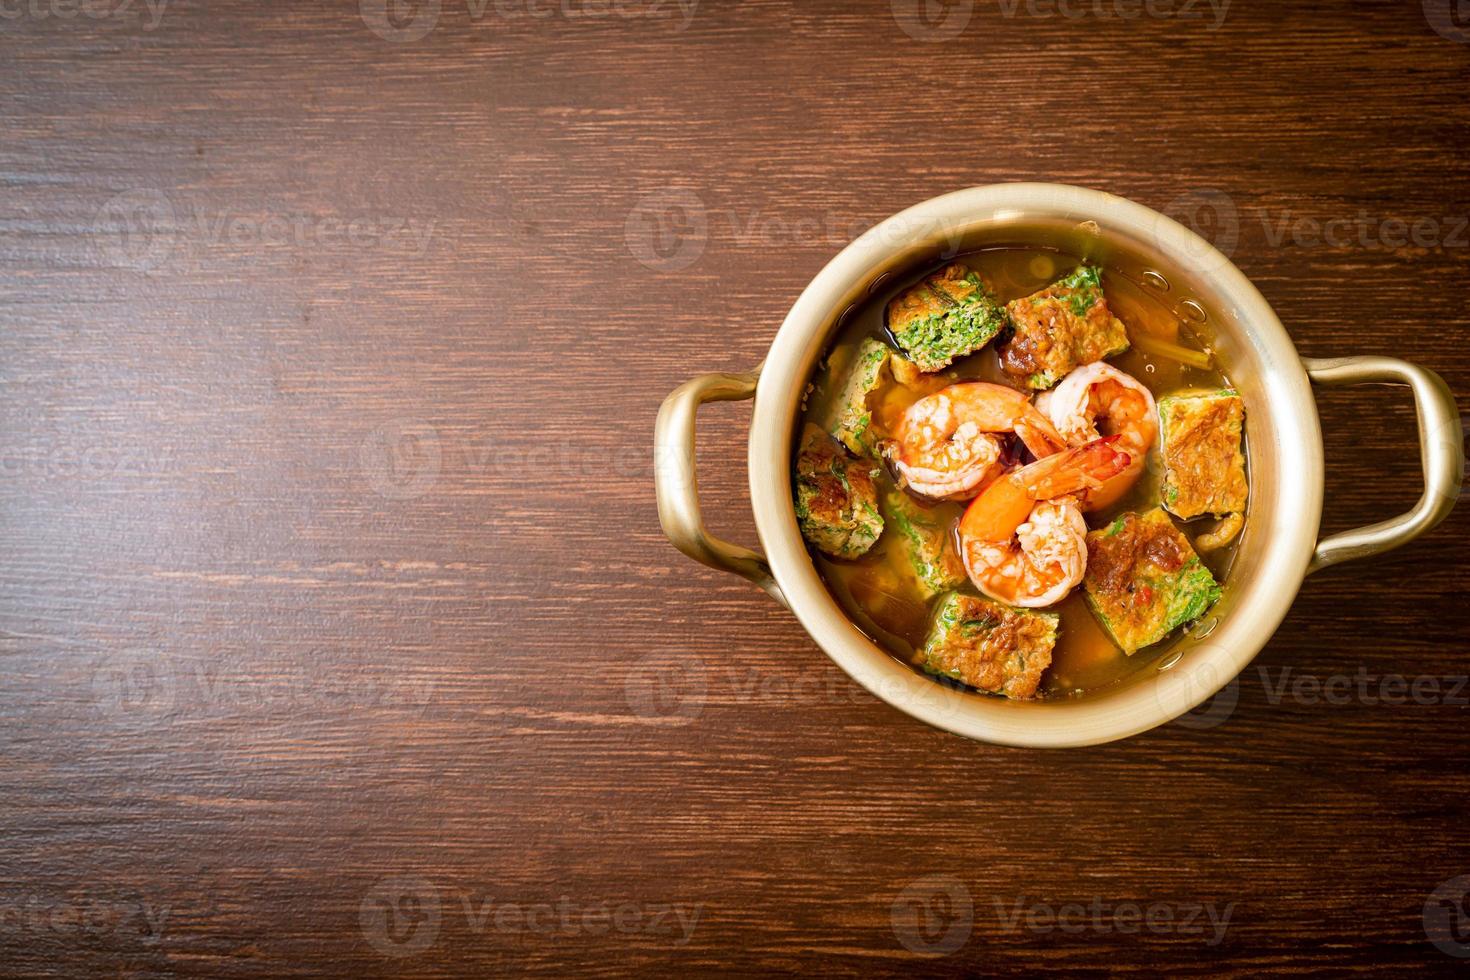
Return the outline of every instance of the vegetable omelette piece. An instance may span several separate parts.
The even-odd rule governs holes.
[[[856,558],[866,553],[882,534],[884,523],[878,508],[874,479],[879,467],[870,461],[853,459],[819,427],[808,424],[803,433],[803,442],[796,461],[795,486],[796,511],[801,531],[807,541],[822,552],[837,558]]]
[[[924,372],[939,372],[958,358],[973,353],[988,344],[1006,324],[1006,314],[989,287],[974,271],[962,264],[952,264],[919,282],[892,300],[887,307],[886,322],[888,329],[904,353]]]
[[[846,371],[841,376],[839,393],[827,424],[827,430],[857,456],[877,457],[878,433],[874,431],[872,413],[868,398],[882,385],[892,352],[886,344],[876,339],[869,338],[862,341]],[[838,383],[838,375],[833,374],[833,384]]]
[[[1161,399],[1158,403],[1164,476],[1161,493],[1164,507],[1183,520],[1207,514],[1220,515],[1244,513],[1249,493],[1242,444],[1244,406],[1235,390],[1181,392]]]
[[[908,561],[924,600],[955,588],[966,581],[967,573],[951,539],[949,523],[931,508],[921,503],[904,491],[894,488],[885,493],[882,500],[882,510],[886,526],[896,533],[896,546]]]
[[[1024,381],[1032,389],[1049,389],[1076,367],[1121,353],[1129,348],[1129,341],[1123,324],[1112,313],[1105,299],[1099,267],[1083,265],[1067,276],[1034,295],[1010,302],[1006,309],[1014,328],[1013,336],[1000,348],[1001,366],[1008,374]]]
[[[1188,541],[1162,509],[1155,508],[1143,514],[1125,513],[1107,527],[1087,534],[1089,554],[1084,586],[1088,606],[1119,647],[1128,655],[1161,640],[1178,627],[1199,618],[1220,598],[1221,590]]]
[[[1012,608],[990,600],[952,592],[940,601],[926,642],[915,660],[928,673],[956,679],[976,689],[1014,699],[1034,698],[1043,672],[1050,665],[1060,619],[1060,615]]]

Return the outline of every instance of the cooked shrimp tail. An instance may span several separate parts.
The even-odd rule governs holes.
[[[1094,488],[1111,478],[1127,470],[1133,461],[1131,455],[1121,450],[1122,435],[1112,435],[1095,440],[1081,447],[1039,460],[1030,466],[1017,471],[1017,476],[1025,479],[1025,491],[1034,500],[1045,500]]]
[[[1040,460],[993,481],[967,509],[959,526],[961,553],[972,582],[983,594],[1014,606],[1035,607],[1056,604],[1081,581],[1087,564],[1086,528],[1076,494],[1100,485],[1128,468],[1130,455],[1115,448],[1121,437],[1111,436]]]
[[[1071,446],[1083,445],[1103,435],[1121,436],[1119,447],[1133,458],[1129,468],[1103,485],[1087,490],[1081,501],[1085,511],[1102,509],[1120,500],[1141,476],[1146,458],[1158,438],[1157,409],[1151,392],[1137,379],[1106,363],[1097,362],[1074,369],[1055,389],[1038,397],[1037,407],[1045,413]]]

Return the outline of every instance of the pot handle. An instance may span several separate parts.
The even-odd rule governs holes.
[[[1464,436],[1454,396],[1444,382],[1435,372],[1402,360],[1377,355],[1323,359],[1303,358],[1304,367],[1313,383],[1328,386],[1373,383],[1408,384],[1415,399],[1425,491],[1413,510],[1385,521],[1333,535],[1318,542],[1307,574],[1340,562],[1379,554],[1407,543],[1438,525],[1453,509],[1464,477]]]
[[[712,373],[698,376],[680,386],[665,399],[658,415],[655,432],[655,486],[660,522],[667,537],[679,551],[710,567],[740,575],[762,588],[784,606],[788,605],[763,555],[753,550],[724,541],[709,534],[704,525],[699,504],[695,458],[695,425],[698,408],[706,402],[746,400],[755,396],[760,369],[743,374]]]

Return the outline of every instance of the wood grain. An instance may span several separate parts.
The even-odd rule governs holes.
[[[1315,576],[1237,691],[1235,709],[1096,750],[1044,754],[973,744],[924,728],[855,688],[765,595],[683,559],[661,538],[651,494],[651,424],[662,396],[692,373],[755,365],[801,287],[849,237],[900,208],[950,188],[1018,178],[1077,182],[1199,217],[1268,296],[1305,354],[1391,353],[1425,364],[1470,391],[1465,294],[1470,206],[1470,46],[1434,32],[1421,2],[1231,4],[1223,22],[981,2],[955,38],[915,40],[898,23],[915,4],[826,0],[640,5],[429,2],[386,18],[384,4],[197,2],[84,8],[39,0],[0,19],[0,531],[0,971],[25,976],[441,976],[806,971],[888,974],[1452,972],[1461,962],[1431,945],[1422,918],[1432,892],[1469,869],[1465,694],[1448,689],[1470,671],[1465,508],[1411,550]],[[1367,523],[1412,504],[1419,487],[1411,407],[1403,391],[1364,388],[1321,394],[1330,465],[1326,531]],[[732,537],[753,539],[744,493],[744,406],[717,406],[701,417],[701,475],[710,519]],[[1315,703],[1278,685],[1356,675],[1446,679],[1428,704]],[[1430,245],[1323,244],[1291,229],[1360,215],[1378,235],[1391,220],[1436,222]],[[1169,922],[1127,933],[1127,905],[1231,910],[1222,939]],[[1081,928],[1047,928],[1047,909],[1092,905]]]

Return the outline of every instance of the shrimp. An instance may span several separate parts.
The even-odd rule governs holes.
[[[1015,607],[1044,607],[1060,602],[1083,578],[1087,561],[1086,526],[1076,494],[1096,487],[1127,469],[1131,455],[1113,448],[1122,438],[1115,435],[1042,459],[993,481],[968,507],[959,525],[960,549],[967,572],[975,586],[987,596]]]
[[[1081,502],[1084,511],[1099,510],[1117,502],[1135,483],[1143,471],[1147,454],[1159,437],[1155,400],[1149,390],[1135,378],[1106,363],[1095,362],[1075,369],[1055,388],[1039,397],[1036,406],[1045,413],[1070,446],[1081,446],[1102,436],[1119,435],[1118,449],[1130,455],[1132,461],[1126,470],[1097,488],[1083,494]]]
[[[1016,433],[1034,456],[1041,457],[1064,450],[1066,443],[1049,420],[1021,392],[1004,386],[981,382],[954,384],[918,400],[905,411],[895,431],[895,442],[889,446],[889,457],[914,492],[933,498],[969,499],[979,487],[1002,472],[1005,445],[1001,435]]]

